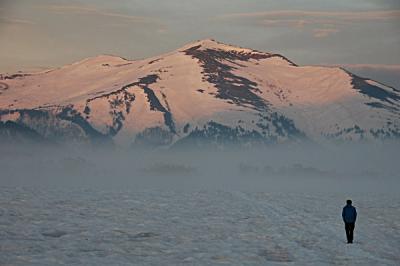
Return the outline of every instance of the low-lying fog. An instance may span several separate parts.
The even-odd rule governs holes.
[[[359,144],[318,147],[292,146],[277,146],[262,150],[198,151],[172,151],[168,150],[138,151],[130,151],[119,149],[93,148],[83,148],[78,145],[59,147],[0,145],[0,186],[6,186],[71,187],[125,189],[200,189],[245,190],[285,192],[294,191],[307,193],[313,191],[342,193],[346,194],[359,192],[364,193],[396,193],[400,183],[399,143],[389,143],[387,144]]]

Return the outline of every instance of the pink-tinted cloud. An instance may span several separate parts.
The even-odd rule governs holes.
[[[290,10],[279,10],[277,11],[271,11],[247,13],[236,13],[219,16],[218,19],[225,20],[242,21],[251,22],[257,25],[269,27],[285,27],[300,30],[308,29],[315,38],[324,38],[340,32],[342,28],[344,28],[353,23],[374,21],[375,22],[383,22],[387,21],[400,20],[400,10],[378,11],[341,12],[323,11],[312,11]]]
[[[74,5],[50,5],[48,6],[44,6],[43,8],[49,11],[60,14],[88,15],[92,15],[105,17],[117,19],[138,23],[154,23],[155,21],[154,19],[146,17],[128,15],[120,13],[107,11],[99,9],[95,7],[88,6]]]
[[[346,67],[354,69],[370,69],[379,70],[398,71],[400,74],[400,65],[395,65],[377,64],[341,64],[343,65],[338,65],[336,66]]]
[[[6,24],[16,24],[29,25],[33,25],[36,23],[34,22],[29,20],[13,18],[2,17],[4,18],[0,18],[0,25],[1,23]]]
[[[307,20],[311,19],[320,18],[324,20],[328,18],[330,19],[352,21],[379,20],[387,20],[400,19],[400,10],[380,11],[370,11],[348,12],[315,11],[286,10],[279,10],[277,11],[254,12],[252,13],[241,13],[227,14],[219,17],[222,18],[229,19],[248,18],[271,19],[279,20],[280,19],[300,19]]]
[[[324,38],[336,33],[340,32],[339,31],[338,29],[330,28],[327,28],[323,29],[314,29],[313,31],[314,35],[312,35],[316,38]]]
[[[400,89],[400,64],[387,65],[389,64],[341,64],[339,65],[327,65],[329,66],[340,67],[344,68],[349,71],[358,75],[375,80],[390,86]]]

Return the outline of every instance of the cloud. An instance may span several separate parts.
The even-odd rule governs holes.
[[[97,21],[101,21],[102,25],[106,24],[108,26],[114,28],[118,28],[122,29],[128,27],[132,29],[132,25],[136,26],[136,29],[140,29],[149,31],[159,34],[164,34],[168,32],[167,26],[158,19],[154,17],[138,16],[121,13],[110,10],[105,10],[94,6],[80,5],[46,5],[44,6],[40,6],[39,8],[48,12],[53,13],[58,15],[73,16],[80,16],[87,19],[92,22]]]
[[[348,12],[317,11],[286,10],[279,10],[275,11],[258,12],[246,13],[236,13],[223,15],[218,18],[225,19],[255,18],[263,19],[276,20],[294,19],[307,21],[309,20],[322,19],[322,21],[326,20],[327,18],[337,20],[353,21],[378,20],[387,20],[400,19],[400,10],[378,11],[370,11]]]
[[[387,65],[389,64],[341,64],[339,65],[326,65],[329,66],[341,67],[351,72],[363,77],[367,77],[398,89],[400,89],[400,64]]]
[[[44,6],[44,9],[59,14],[87,15],[92,15],[123,20],[127,22],[142,23],[156,23],[155,19],[147,17],[129,15],[116,12],[107,11],[99,9],[95,7],[88,6],[72,5],[51,5],[49,6]]]
[[[327,28],[325,29],[315,29],[313,30],[314,34],[313,36],[316,38],[324,38],[330,36],[332,34],[338,33],[340,31],[337,29],[331,28]]]
[[[164,34],[168,33],[168,31],[166,27],[160,27],[157,31],[158,34]]]
[[[400,10],[376,11],[341,12],[331,11],[315,11],[293,10],[279,10],[275,11],[256,12],[246,13],[235,13],[222,15],[216,18],[222,20],[249,22],[260,26],[273,27],[283,27],[301,30],[307,29],[311,31],[312,35],[316,38],[324,38],[340,32],[342,28],[346,27],[350,24],[354,23],[377,22],[396,21],[396,20],[400,21]]]
[[[284,26],[296,28],[304,28],[308,23],[309,25],[310,21],[302,19],[264,19],[258,22],[261,24],[265,26]]]
[[[319,66],[336,67],[341,67],[347,69],[365,71],[386,71],[390,72],[397,73],[399,74],[399,78],[400,80],[400,65],[398,64],[322,64]]]
[[[34,22],[29,20],[25,20],[21,19],[12,18],[2,17],[4,18],[0,18],[0,24],[4,24],[21,25],[32,25],[37,24]]]
[[[370,69],[379,70],[398,71],[400,74],[400,65],[396,65],[378,64],[343,64],[338,66],[351,68],[354,69]]]

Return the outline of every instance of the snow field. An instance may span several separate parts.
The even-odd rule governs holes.
[[[359,215],[355,231],[355,244],[346,245],[344,227],[341,218],[341,209],[347,197],[339,193],[294,193],[206,190],[136,190],[56,189],[14,188],[1,187],[0,192],[0,265],[7,265],[398,265],[400,243],[399,232],[400,202],[398,196],[368,193],[353,195],[354,204],[358,209]]]

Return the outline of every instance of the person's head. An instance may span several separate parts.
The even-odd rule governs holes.
[[[352,200],[349,199],[345,202],[349,205],[353,204],[352,203]]]

